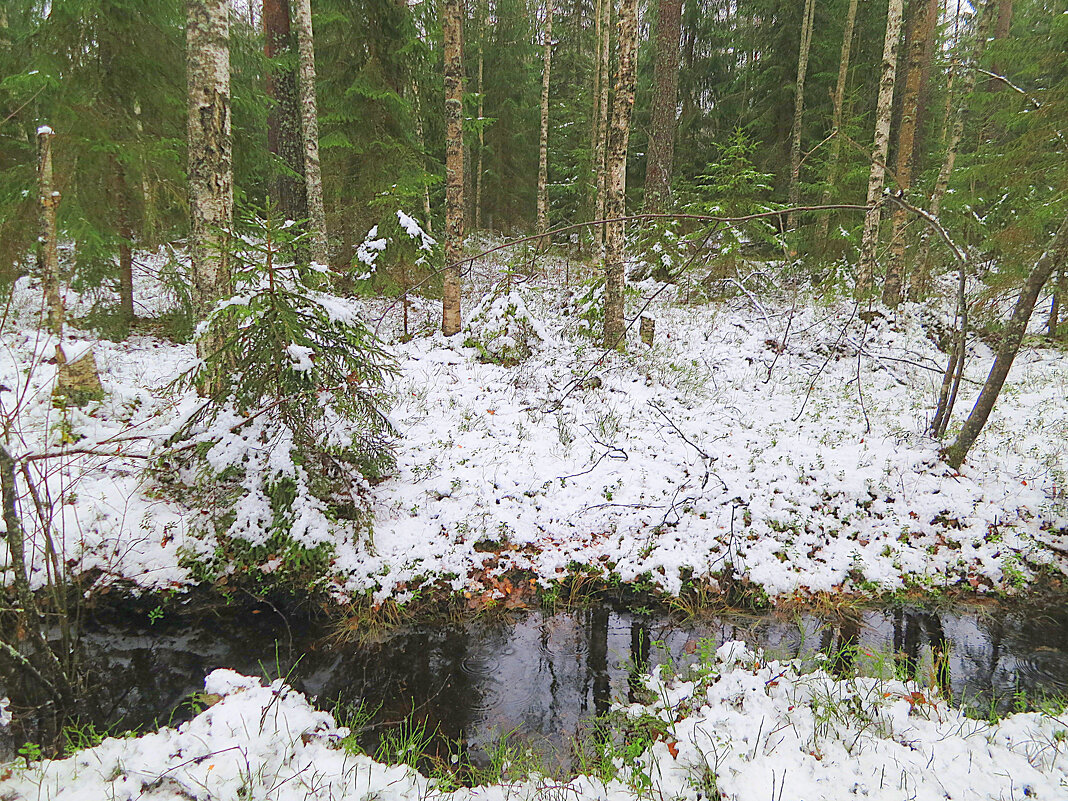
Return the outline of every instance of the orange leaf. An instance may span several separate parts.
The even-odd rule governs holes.
[[[672,741],[668,741],[666,744],[670,754],[675,759],[679,758],[678,757],[679,750],[676,742]]]

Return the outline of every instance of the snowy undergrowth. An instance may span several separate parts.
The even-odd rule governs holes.
[[[330,590],[341,599],[364,593],[405,602],[425,584],[441,584],[488,599],[505,597],[516,585],[501,578],[520,569],[544,588],[576,571],[678,594],[691,581],[722,587],[740,581],[772,598],[837,591],[884,593],[912,586],[935,589],[958,585],[982,591],[1020,587],[1044,568],[1063,569],[1068,360],[1061,350],[1022,351],[992,419],[960,475],[937,460],[938,443],[924,435],[945,358],[928,336],[931,313],[915,306],[865,323],[851,301],[819,301],[744,282],[724,301],[687,306],[668,288],[642,312],[656,319],[656,343],[646,348],[633,329],[626,354],[604,354],[581,330],[558,263],[482,308],[499,323],[511,305],[534,327],[528,351],[513,367],[494,364],[482,350],[433,334],[399,342],[400,307],[383,301],[339,300],[380,330],[399,362],[390,417],[399,434],[396,472],[368,490],[375,523],[373,539],[338,521]],[[122,447],[148,449],[172,434],[198,401],[167,389],[168,381],[193,363],[192,348],[139,335],[123,343],[95,343],[106,400],[83,411],[58,412],[47,401],[55,367],[45,363],[50,346],[33,328],[41,295],[21,281],[16,296],[17,319],[6,324],[2,382],[11,388],[26,383],[26,366],[35,361],[16,423],[22,452],[56,449],[64,437],[95,446],[113,436],[146,436]],[[212,557],[218,543],[191,535],[197,519],[229,510],[191,509],[161,498],[159,480],[144,476],[138,458],[71,456],[39,462],[56,505],[68,557],[81,567],[159,589],[189,581],[177,552]],[[973,401],[993,354],[976,343],[969,358],[954,425]],[[440,309],[434,301],[415,300],[410,310],[417,330],[432,328]],[[661,286],[638,284],[627,315],[633,315]],[[500,275],[492,271],[467,297],[486,296]]]
[[[214,704],[187,723],[132,739],[110,739],[65,759],[4,768],[0,788],[4,798],[220,799],[425,801],[449,798],[459,801],[552,798],[598,801],[649,799],[760,801],[781,796],[796,799],[834,799],[853,796],[875,799],[1061,799],[1068,785],[1068,719],[1052,714],[1016,714],[995,723],[972,720],[916,684],[867,678],[836,679],[821,670],[807,672],[794,662],[767,661],[737,641],[706,653],[688,675],[670,678],[662,667],[644,680],[652,703],[615,708],[616,730],[595,773],[563,781],[531,773],[510,782],[450,790],[451,782],[427,778],[406,765],[383,765],[344,747],[348,731],[278,679],[268,685],[225,669],[208,675],[202,702]]]

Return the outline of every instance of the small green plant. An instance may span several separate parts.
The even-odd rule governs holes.
[[[39,744],[31,742],[26,742],[18,749],[17,753],[25,760],[28,769],[32,762],[36,762],[41,760],[43,755],[43,749]]]

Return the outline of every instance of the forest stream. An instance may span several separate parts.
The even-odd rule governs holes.
[[[569,769],[572,742],[614,703],[636,699],[635,670],[666,662],[682,664],[699,658],[705,639],[717,644],[736,638],[766,649],[769,658],[823,659],[828,671],[913,675],[924,686],[937,684],[979,715],[1035,707],[1046,697],[1068,695],[1068,608],[985,604],[934,610],[904,607],[867,610],[848,620],[806,614],[722,615],[681,622],[662,612],[640,614],[603,605],[553,614],[538,612],[458,623],[413,625],[396,630],[375,643],[328,645],[327,630],[293,630],[278,617],[264,612],[238,624],[160,622],[97,628],[84,635],[85,658],[98,690],[103,719],[96,725],[144,731],[190,718],[193,712],[190,695],[202,689],[204,676],[215,667],[229,667],[246,674],[282,676],[326,709],[338,709],[341,722],[364,704],[363,745],[372,754],[382,734],[412,720],[434,735],[431,748],[439,754],[461,748],[474,765],[486,761],[495,745],[505,736],[536,749],[547,763]],[[1,758],[11,758],[21,743],[5,730]]]

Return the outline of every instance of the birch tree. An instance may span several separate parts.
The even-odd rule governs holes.
[[[606,348],[621,348],[624,343],[624,320],[623,291],[625,282],[624,261],[624,223],[619,219],[625,215],[625,197],[626,169],[631,118],[635,96],[636,68],[637,0],[622,0],[619,10],[618,29],[618,60],[607,152],[607,182],[605,216],[613,222],[606,223],[604,264],[606,276],[605,300],[604,343]]]
[[[58,255],[57,210],[61,196],[54,186],[51,142],[54,136],[53,128],[43,124],[37,131],[39,231],[37,258],[46,304],[46,325],[49,331],[58,337],[62,337],[65,314],[64,304],[60,291],[60,283]]]
[[[229,0],[189,0],[187,8],[188,155],[189,203],[191,222],[190,241],[193,281],[193,294],[198,316],[203,318],[215,302],[229,292],[230,276],[227,253],[229,232],[232,224],[233,191],[229,51]],[[217,343],[210,332],[197,343],[201,357],[216,350]]]
[[[548,229],[548,176],[547,172],[548,150],[549,97],[552,51],[552,30],[553,4],[552,0],[546,0],[544,35],[544,48],[540,115],[539,165],[537,193],[537,216],[536,229],[538,233],[545,233]]]
[[[462,123],[462,0],[444,0],[442,7],[442,25],[443,29],[446,144],[445,260],[447,265],[444,272],[442,330],[447,337],[457,334],[461,328],[461,292],[460,269],[457,263],[461,257],[464,231],[464,161]]]
[[[794,108],[791,145],[791,170],[789,190],[789,205],[794,208],[800,204],[800,173],[802,126],[804,106],[804,90],[810,51],[815,4],[814,0],[805,0],[800,38],[797,74],[795,86]],[[797,223],[797,211],[791,210],[787,216],[787,230],[795,231]]]
[[[298,72],[305,184],[308,211],[311,260],[325,265],[329,262],[328,239],[326,226],[319,149],[319,140],[313,31],[311,8],[311,0],[295,0],[299,67]]]
[[[650,213],[661,212],[670,196],[673,173],[674,150],[677,122],[677,96],[679,72],[682,0],[659,0],[656,34],[656,57],[653,82],[654,86],[645,184],[644,211]]]
[[[609,105],[609,69],[610,59],[611,23],[613,0],[602,0],[601,40],[598,44],[600,56],[600,85],[596,105],[597,144],[594,156],[594,168],[596,176],[596,190],[595,219],[604,219],[606,210],[606,166]],[[594,245],[595,253],[599,258],[604,256],[605,226],[597,225],[594,231]]]
[[[885,179],[897,63],[897,56],[902,24],[903,0],[890,0],[888,7],[886,31],[883,50],[882,69],[877,102],[874,142],[866,201],[868,209],[865,217],[860,256],[860,273],[857,284],[858,295],[865,296],[871,293],[874,278],[881,214],[881,198]]]

